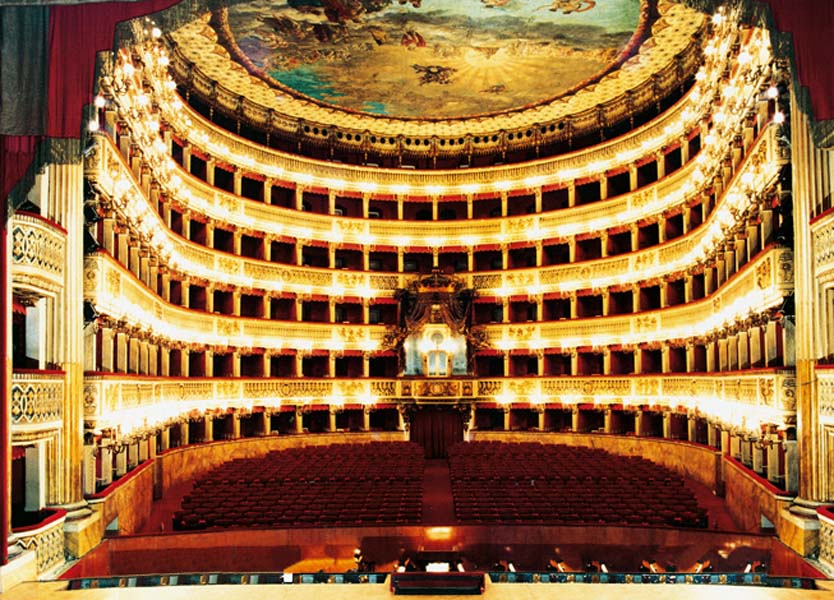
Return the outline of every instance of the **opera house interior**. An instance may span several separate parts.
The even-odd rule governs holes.
[[[513,593],[549,583],[654,583],[816,589],[834,577],[834,82],[827,44],[834,29],[834,5],[824,0],[147,0],[113,2],[38,0],[0,5],[0,196],[3,200],[0,467],[0,591],[46,594],[59,590],[260,584],[298,588],[356,593]]]

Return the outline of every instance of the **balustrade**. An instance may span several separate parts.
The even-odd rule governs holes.
[[[62,423],[65,377],[64,372],[48,371],[13,371],[12,378],[11,401],[12,432],[46,431],[60,428]]]

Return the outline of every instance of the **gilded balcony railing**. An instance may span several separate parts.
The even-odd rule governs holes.
[[[722,123],[743,123],[745,116],[756,113],[761,90],[771,81],[769,41],[762,29],[741,35],[731,27],[732,31],[716,31],[705,47],[710,51],[691,93],[675,107],[634,133],[553,159],[530,161],[523,164],[448,170],[381,169],[370,166],[361,167],[305,158],[254,145],[249,141],[224,131],[185,107],[172,91],[174,84],[154,60],[145,61],[138,55],[127,70],[118,65],[103,82],[105,92],[114,98],[115,108],[108,119],[120,119],[143,150],[155,145],[166,153],[166,144],[159,139],[159,122],[163,121],[181,137],[218,160],[243,170],[300,186],[396,195],[451,195],[518,190],[531,190],[544,184],[562,183],[581,178],[598,179],[609,170],[624,167],[679,143],[703,120],[713,114],[722,117]],[[385,118],[376,123],[397,122],[398,136],[410,126],[416,127],[414,135],[432,142],[420,146],[429,152],[440,136],[426,133],[433,124],[428,122],[403,123]],[[652,86],[662,82],[652,77],[651,84],[632,96],[625,94],[621,99],[626,104],[638,100],[658,101]],[[598,128],[601,105],[598,100],[587,107],[589,125]],[[646,57],[641,54],[641,60],[629,65],[629,75],[614,85],[636,81],[633,69],[647,66]],[[505,123],[498,127],[495,144],[505,145],[510,132]],[[449,133],[455,125],[466,128],[466,120],[443,120],[439,126]],[[363,134],[346,136],[365,144],[373,135],[364,124],[360,129]],[[575,131],[586,121],[575,115],[568,126],[554,129]],[[732,64],[737,48],[734,43],[739,37],[738,50],[747,60]],[[670,56],[670,46],[659,45],[658,55]],[[732,89],[734,94],[715,106],[723,92]],[[513,135],[521,145],[531,143],[526,135]],[[536,109],[527,112],[535,115],[536,129],[543,123]],[[272,119],[280,116],[280,111],[261,111]],[[238,94],[233,97],[237,106],[247,96]],[[570,109],[571,103],[557,102],[559,109]],[[712,135],[729,128],[720,125],[712,129]],[[298,121],[289,118],[293,132],[298,130]],[[490,149],[493,135],[489,136],[483,148]],[[695,49],[702,44],[686,40]],[[604,85],[597,85],[597,92],[608,88]],[[329,125],[324,130],[332,132],[337,128]],[[476,122],[482,126],[486,121],[480,117]],[[148,93],[153,95],[152,102],[146,102]],[[341,119],[353,116],[340,113]]]
[[[329,144],[348,149],[361,149],[384,155],[407,153],[417,155],[485,154],[507,149],[512,150],[588,134],[599,129],[601,123],[616,123],[646,108],[655,106],[658,101],[684,85],[700,64],[702,41],[706,36],[706,17],[702,14],[677,3],[661,2],[659,6],[660,17],[653,27],[651,44],[646,43],[621,67],[598,82],[572,94],[526,108],[487,115],[449,119],[401,119],[331,109],[313,102],[297,101],[285,93],[267,88],[262,82],[252,82],[249,77],[239,77],[232,84],[228,74],[233,69],[228,58],[215,50],[216,38],[206,35],[205,24],[199,20],[173,33],[169,64],[174,75],[191,93],[210,101],[213,107],[274,135],[301,138],[320,145]],[[725,38],[731,31],[720,31]]]
[[[834,572],[834,512],[829,507],[817,509],[817,515],[820,523],[819,540],[819,552],[818,554],[819,560],[830,572]]]
[[[819,414],[821,421],[825,423],[832,428],[832,441],[834,444],[834,368],[826,366],[816,368],[817,388],[817,393],[819,405]],[[834,451],[834,445],[832,445],[832,451]]]
[[[642,209],[650,204],[652,212],[667,210],[678,203],[692,173],[691,164],[651,188],[602,203],[539,215],[499,219],[433,223],[430,234],[426,234],[424,223],[345,219],[281,209],[228,196],[233,205],[201,205],[194,193],[185,202],[190,209],[211,216],[214,206],[221,221],[246,230],[258,222],[260,231],[279,233],[299,239],[388,246],[397,248],[459,246],[476,249],[480,245],[524,241],[561,240],[613,226],[619,219],[631,226],[632,203],[639,196]],[[574,291],[590,287],[624,286],[685,269],[707,257],[723,240],[723,231],[732,227],[751,201],[744,191],[751,187],[761,190],[771,184],[779,169],[775,154],[777,128],[769,126],[750,149],[706,223],[689,234],[675,240],[625,255],[573,264],[465,275],[470,285],[484,294],[515,295]],[[98,150],[87,162],[87,174],[112,198],[115,206],[137,225],[163,255],[170,256],[169,266],[209,280],[268,291],[325,294],[369,297],[388,296],[404,285],[405,275],[337,271],[272,263],[218,252],[172,234],[152,205],[110,139],[98,136]],[[216,200],[224,196],[220,191],[199,183]],[[256,218],[246,213],[250,208],[260,215]],[[670,189],[659,197],[658,189]]]
[[[613,404],[636,408],[644,404],[662,409],[695,411],[729,427],[759,432],[761,423],[782,424],[794,414],[795,375],[787,371],[755,370],[724,373],[661,374],[618,376],[551,376],[516,378],[381,378],[353,379],[327,378],[314,380],[299,378],[174,378],[114,374],[89,376],[85,379],[86,419],[89,426],[103,427],[118,426],[124,435],[138,429],[151,429],[193,411],[203,412],[233,408],[250,410],[254,407],[273,409],[285,406],[327,405],[333,407],[398,403],[467,404],[494,406],[596,405],[601,409]]]
[[[64,563],[65,559],[65,543],[63,527],[66,519],[66,510],[56,510],[41,523],[31,527],[15,529],[13,531],[19,545],[28,550],[34,550],[38,577],[42,576],[52,569]]]
[[[660,342],[671,339],[687,339],[719,333],[731,325],[780,305],[784,296],[793,286],[792,252],[788,249],[773,247],[766,250],[707,298],[676,306],[634,314],[532,323],[510,323],[485,325],[487,336],[494,348],[506,351],[520,349],[599,347],[615,344],[634,344]],[[315,350],[342,351],[347,350],[378,351],[386,328],[380,325],[312,323],[227,316],[185,308],[167,303],[107,254],[97,253],[87,257],[85,264],[85,298],[94,305],[99,314],[153,336],[200,347],[263,348],[272,351],[293,349],[303,352]]]
[[[13,433],[17,431],[45,430],[61,428],[62,417],[65,376],[63,372],[55,371],[23,370],[15,370],[12,375],[11,402],[12,429]]]
[[[36,214],[17,211],[11,218],[9,227],[11,234],[11,270],[13,287],[28,289],[37,293],[54,293],[62,288],[64,279],[66,244],[66,231],[58,225]]]

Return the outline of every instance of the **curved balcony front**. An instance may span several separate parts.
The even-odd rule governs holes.
[[[472,247],[494,244],[503,245],[520,237],[531,243],[566,239],[616,226],[620,222],[631,226],[647,206],[657,215],[679,203],[692,172],[687,166],[649,189],[593,205],[515,218],[432,223],[430,235],[425,233],[425,223],[348,219],[292,211],[241,199],[201,184],[213,199],[209,206],[190,198],[188,208],[247,230],[257,227],[262,232],[339,245],[352,242],[363,247],[389,247],[401,251],[407,248]],[[525,294],[532,289],[540,293],[566,293],[589,287],[623,286],[686,269],[704,260],[724,239],[724,230],[731,228],[750,203],[749,190],[767,188],[777,175],[781,153],[776,139],[777,127],[768,126],[738,166],[719,202],[702,226],[673,241],[628,254],[586,262],[496,273],[466,274],[472,286],[485,294]],[[208,280],[272,292],[293,291],[297,293],[331,295],[338,289],[341,295],[364,297],[390,297],[408,275],[347,272],[279,264],[221,253],[178,236],[169,229],[112,143],[99,136],[98,151],[87,161],[86,172],[113,200],[114,204],[158,250],[171,267]]]
[[[379,352],[386,330],[384,326],[286,321],[219,315],[173,305],[163,300],[111,257],[100,252],[87,257],[85,264],[85,299],[92,303],[99,314],[156,338],[198,347],[247,348],[263,348],[270,351],[293,349],[303,352],[317,350]],[[709,297],[682,305],[634,314],[522,324],[505,323],[484,326],[488,340],[498,350],[594,347],[654,343],[677,339],[690,339],[713,334],[755,315],[781,305],[784,296],[793,286],[792,252],[788,249],[773,247],[762,253]]]
[[[103,428],[119,426],[122,434],[157,428],[184,415],[236,409],[251,411],[255,406],[278,411],[281,407],[329,406],[333,411],[348,406],[373,407],[418,403],[508,407],[514,405],[576,407],[580,405],[633,407],[650,406],[662,410],[696,411],[729,427],[757,432],[760,422],[783,424],[794,412],[795,378],[791,372],[769,369],[742,372],[699,374],[666,374],[586,377],[576,376],[532,378],[342,379],[256,378],[177,378],[112,374],[89,375],[85,380],[85,394],[89,399],[88,424]]]

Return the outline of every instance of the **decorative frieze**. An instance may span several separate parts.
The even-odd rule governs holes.
[[[830,510],[821,508],[818,512],[820,526],[819,535],[819,560],[830,572],[834,572],[834,513]]]
[[[320,405],[398,403],[406,399],[433,402],[455,402],[465,397],[476,402],[506,404],[512,403],[577,405],[586,403],[597,404],[651,405],[673,409],[683,406],[740,431],[760,432],[762,423],[781,425],[792,415],[786,410],[786,397],[794,377],[778,372],[757,372],[749,375],[735,375],[730,379],[720,375],[655,375],[612,377],[563,376],[559,377],[482,379],[470,378],[406,380],[397,378],[348,380],[332,379],[194,379],[178,382],[152,377],[99,376],[87,378],[85,394],[94,410],[89,410],[85,416],[88,427],[120,427],[124,435],[132,429],[152,428],[193,411],[201,412],[237,408]]]
[[[691,77],[700,64],[701,37],[707,22],[703,14],[676,3],[663,2],[658,5],[662,16],[652,29],[652,44],[644,44],[639,51],[639,59],[612,73],[593,86],[587,86],[565,97],[537,104],[534,108],[503,114],[441,120],[407,121],[389,117],[381,118],[356,112],[337,111],[308,101],[299,102],[291,96],[269,88],[261,81],[245,75],[233,62],[230,68],[227,51],[216,48],[216,35],[199,20],[174,32],[175,47],[171,49],[171,67],[175,77],[188,85],[190,92],[208,99],[220,110],[257,127],[294,140],[307,139],[310,143],[391,155],[406,152],[430,156],[515,151],[597,131],[602,123],[616,123],[655,103]]]
[[[272,264],[239,256],[233,257],[173,235],[138,187],[131,194],[119,193],[119,180],[129,188],[134,184],[125,164],[115,154],[113,162],[118,168],[108,172],[102,167],[88,169],[88,174],[107,192],[125,215],[143,215],[134,225],[150,239],[158,241],[157,251],[170,258],[171,268],[208,281],[221,281],[245,289],[254,288],[274,293],[287,292],[329,295],[338,289],[340,294],[365,297],[391,296],[401,285],[401,277],[281,264]],[[716,248],[716,242],[728,219],[736,220],[744,208],[722,201],[708,218],[707,225],[673,241],[618,257],[604,258],[585,264],[572,264],[471,275],[467,284],[483,294],[515,295],[535,290],[540,294],[630,284],[690,268],[693,263],[705,260]],[[473,239],[483,244],[500,243],[512,236],[506,230],[515,218],[433,222],[431,239],[426,237],[424,225],[406,221],[390,221],[371,219],[360,221],[362,231],[352,238],[341,235],[334,239],[332,216],[292,211],[258,203],[246,203],[242,206],[259,214],[221,212],[216,216],[236,227],[245,227],[253,221],[296,239],[335,240],[365,245],[367,241],[399,248],[451,245]],[[631,214],[619,199],[601,206],[587,205],[540,215],[534,238],[565,239],[582,233],[597,232],[610,225],[617,216]],[[661,212],[685,200],[684,187],[689,183],[691,163],[654,185],[664,188],[655,211]],[[759,277],[762,285],[767,286],[766,270],[777,273],[780,285],[790,285],[793,279],[791,259],[783,256],[778,266],[764,267]],[[224,192],[207,188],[187,194],[194,210],[212,216],[212,200],[198,201],[200,194],[214,199]],[[775,174],[769,169],[757,168],[757,187],[768,186]],[[99,147],[105,155],[118,152],[112,143],[98,136]],[[777,132],[769,127],[756,144],[760,145]],[[114,180],[113,172],[124,171]]]
[[[63,287],[66,249],[66,232],[57,225],[36,215],[19,212],[13,215],[10,221],[11,241],[11,266],[12,282],[14,286],[32,289],[42,293],[55,293]]]
[[[37,529],[21,531],[16,531],[15,535],[20,546],[27,550],[34,550],[36,559],[37,572],[39,576],[45,574],[50,570],[64,563],[65,559],[65,538],[63,528],[66,518],[65,514],[61,514],[58,518]]]
[[[287,322],[253,318],[239,318],[193,311],[166,303],[134,278],[122,277],[123,267],[106,255],[96,254],[86,258],[85,296],[101,315],[151,337],[201,348],[216,347],[263,348],[277,350],[288,348],[308,353],[314,349],[374,351],[379,348],[386,328],[376,325],[335,326],[328,323]],[[790,249],[770,248],[710,298],[664,309],[651,314],[619,315],[593,319],[576,319],[545,322],[533,325],[493,324],[485,326],[486,337],[494,347],[504,350],[521,349],[595,347],[616,344],[634,344],[660,342],[670,339],[682,339],[719,333],[736,321],[743,321],[752,311],[761,312],[780,305],[789,285],[776,283],[765,289],[757,287],[757,270],[764,262],[783,263],[790,260]],[[704,311],[705,304],[709,304],[710,310]]]
[[[834,424],[834,370],[824,369],[817,369],[816,373],[817,377],[817,394],[819,406],[819,412],[821,419]]]
[[[11,411],[13,430],[18,429],[30,431],[34,428],[46,430],[60,428],[62,421],[62,411],[64,388],[64,374],[49,372],[30,372],[24,373],[14,372],[12,378],[11,401]]]

